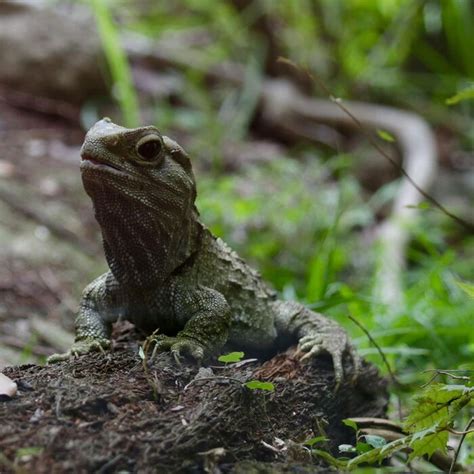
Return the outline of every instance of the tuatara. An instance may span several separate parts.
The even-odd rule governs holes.
[[[128,129],[114,124],[107,117],[94,125],[87,134],[81,150],[81,173],[84,186],[93,203],[96,218],[102,231],[104,251],[110,270],[85,287],[76,321],[76,341],[68,353],[50,356],[49,362],[54,362],[91,351],[106,348],[110,345],[111,325],[120,318],[129,320],[141,329],[151,332],[159,327],[160,333],[156,338],[156,349],[169,350],[178,358],[186,354],[199,361],[218,351],[228,342],[232,348],[267,351],[297,339],[304,358],[325,352],[332,356],[337,382],[343,378],[342,357],[346,352],[353,358],[356,374],[359,359],[342,328],[334,322],[296,302],[278,300],[273,290],[237,254],[200,222],[198,211],[195,206],[196,186],[189,156],[179,145],[152,126]]]

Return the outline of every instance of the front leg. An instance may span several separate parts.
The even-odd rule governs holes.
[[[104,274],[87,286],[83,292],[78,313],[75,321],[76,327],[76,334],[75,341],[70,350],[65,353],[51,355],[47,360],[48,363],[55,363],[93,351],[98,351],[110,347],[111,323],[117,320],[117,314],[115,314],[111,305],[111,292],[116,286],[110,284],[111,274]]]
[[[323,352],[329,353],[332,357],[336,382],[337,387],[343,379],[343,368],[342,359],[345,352],[353,359],[353,378],[357,378],[360,368],[360,358],[353,347],[346,332],[340,325],[318,313],[313,312],[300,303],[289,301],[275,301],[274,306],[276,327],[279,336],[288,336],[298,338],[298,348],[305,353],[301,360],[307,359]]]
[[[177,360],[184,355],[188,355],[198,361],[208,357],[219,350],[227,341],[230,322],[230,308],[222,294],[215,290],[205,287],[201,287],[190,289],[185,288],[181,285],[175,288],[173,299],[174,312],[177,322],[185,326],[175,337],[157,336],[155,350],[170,350]]]

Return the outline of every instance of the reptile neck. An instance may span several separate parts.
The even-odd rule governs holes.
[[[184,263],[197,248],[200,232],[200,227],[197,211],[194,206],[189,210],[178,215],[147,206],[132,197],[126,197],[122,194],[113,197],[113,192],[109,189],[106,196],[94,196],[93,200],[96,218],[102,230],[104,251],[110,270],[120,284],[127,288],[148,288],[159,285],[165,281],[175,269]]]

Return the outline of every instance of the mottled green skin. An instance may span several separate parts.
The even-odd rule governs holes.
[[[150,333],[159,328],[157,350],[172,350],[176,357],[186,354],[199,360],[219,351],[226,343],[236,349],[265,351],[274,350],[279,343],[288,344],[299,339],[299,348],[310,356],[326,351],[332,355],[337,380],[342,378],[342,356],[347,350],[357,366],[358,360],[344,330],[335,323],[295,302],[281,301],[256,272],[220,239],[215,237],[199,220],[194,203],[196,195],[195,183],[189,158],[179,145],[162,135],[153,126],[130,130],[116,125],[105,119],[95,124],[86,136],[82,151],[81,172],[85,189],[93,201],[95,213],[103,234],[104,248],[110,271],[96,279],[84,290],[76,323],[76,342],[68,353],[51,356],[50,361],[64,360],[70,356],[109,346],[112,323],[124,318]],[[138,152],[143,141],[156,142],[160,151],[145,158]]]

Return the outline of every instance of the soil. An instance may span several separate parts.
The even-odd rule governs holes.
[[[18,384],[19,392],[14,399],[3,399],[0,403],[0,472],[141,472],[225,472],[313,472],[325,468],[322,460],[311,457],[303,442],[324,432],[330,441],[324,447],[335,453],[339,444],[353,442],[353,432],[340,422],[344,418],[362,416],[384,417],[387,405],[386,384],[373,365],[364,364],[356,384],[350,383],[350,374],[336,392],[331,360],[321,357],[310,363],[301,363],[293,348],[265,362],[251,361],[240,366],[213,363],[212,371],[201,369],[199,373],[203,380],[196,379],[198,367],[186,363],[179,365],[167,354],[159,354],[152,360],[143,361],[138,354],[138,344],[131,342],[117,343],[112,353],[86,355],[70,361],[50,366],[28,365],[6,368],[3,372]],[[241,383],[253,379],[272,382],[275,387],[273,392],[248,389]]]

